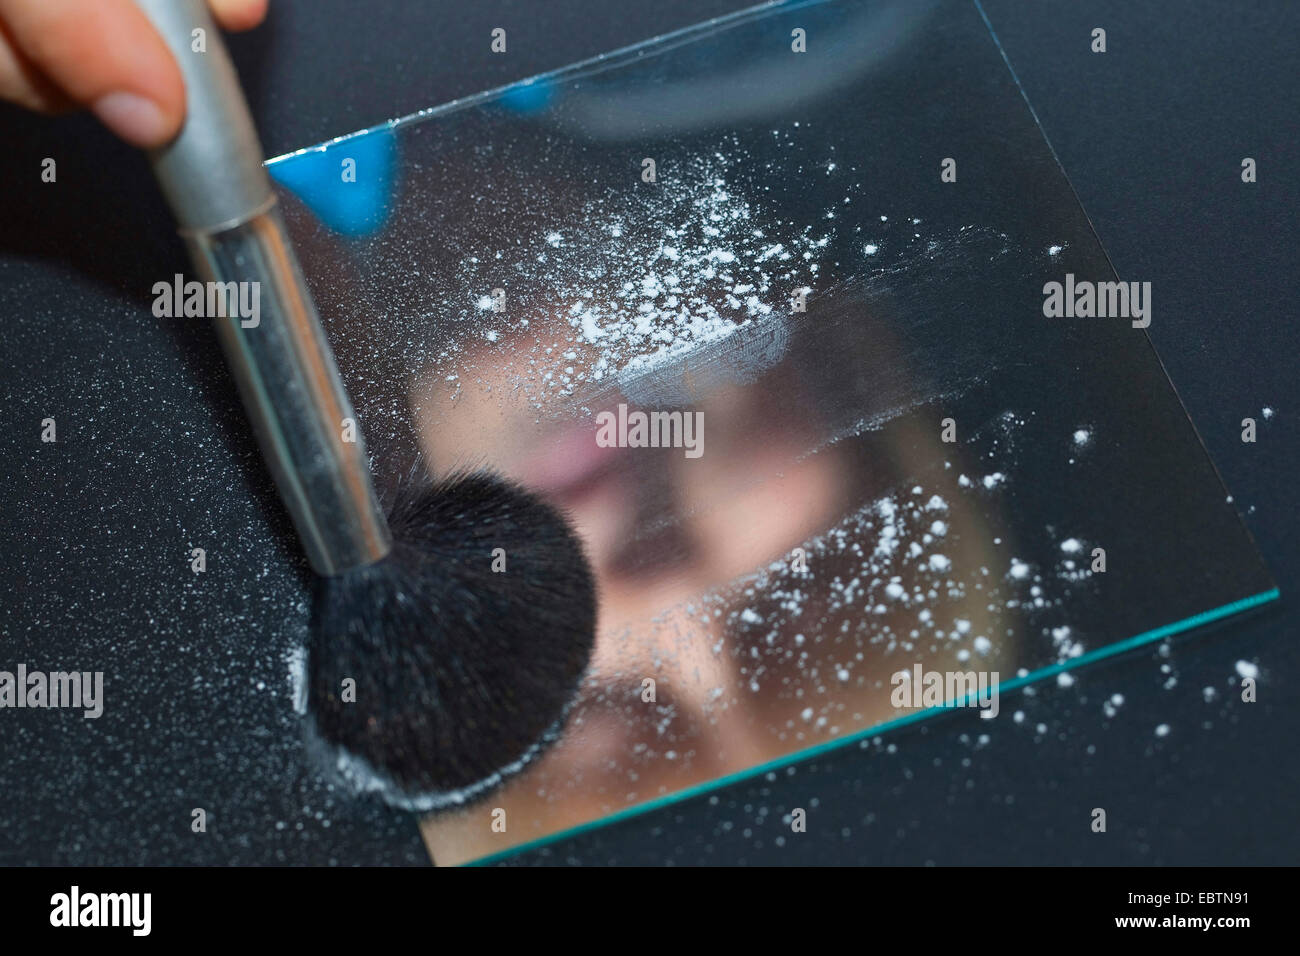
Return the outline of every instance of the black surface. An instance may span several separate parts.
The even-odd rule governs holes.
[[[1157,310],[1150,334],[1283,591],[1283,607],[1146,654],[1085,670],[1074,686],[1005,702],[1027,716],[979,741],[983,723],[961,713],[892,737],[895,753],[845,752],[760,783],[736,786],[527,855],[522,862],[1286,863],[1300,856],[1292,812],[1300,793],[1295,747],[1300,724],[1286,681],[1297,673],[1295,589],[1297,566],[1295,383],[1295,48],[1300,9],[1283,2],[1253,5],[987,2],[988,15],[1121,278],[1153,281]],[[283,681],[283,664],[261,645],[205,647],[201,604],[177,596],[195,584],[185,561],[195,531],[228,543],[201,586],[270,573],[275,594],[300,589],[282,516],[259,503],[268,494],[206,330],[182,328],[160,343],[145,294],[153,280],[184,265],[143,164],[83,118],[41,122],[5,109],[0,204],[0,303],[15,327],[5,339],[5,361],[38,367],[43,388],[5,392],[6,477],[16,447],[27,457],[42,416],[59,413],[61,439],[92,443],[105,468],[85,489],[63,487],[55,445],[42,471],[21,478],[40,483],[48,509],[5,510],[2,583],[11,594],[2,639],[39,623],[70,667],[149,654],[138,611],[154,602],[193,629],[192,660],[145,660],[158,673],[157,698],[140,700],[170,747],[198,747],[213,762],[226,760],[222,740],[249,728],[212,703],[206,711],[166,705],[200,670],[210,682]],[[631,5],[612,16],[598,3],[368,3],[364,17],[347,0],[279,0],[269,27],[233,42],[270,155],[543,70],[741,6],[718,3]],[[293,746],[267,746],[255,766],[228,767],[248,779],[285,780],[271,798],[258,792],[205,840],[188,833],[189,809],[204,803],[179,782],[149,779],[150,765],[124,750],[111,776],[75,781],[79,768],[40,751],[40,740],[6,735],[0,742],[1,771],[71,776],[82,795],[102,795],[103,816],[91,820],[53,804],[32,811],[42,827],[0,829],[0,862],[420,861],[414,822],[397,814],[327,803],[332,827],[277,830],[258,817],[267,805],[292,806],[312,785],[292,778]],[[151,422],[184,453],[156,454],[130,507],[119,504],[142,479],[131,438],[112,427],[152,400]],[[130,561],[115,528],[177,538],[176,571],[156,547]],[[1246,705],[1231,697],[1238,659],[1260,662],[1260,702]],[[177,813],[173,838],[143,847],[132,836]],[[795,806],[809,809],[809,832],[791,839],[781,817]],[[491,56],[486,36],[498,24],[510,30],[510,54]],[[39,184],[39,159],[59,158],[58,188]],[[198,383],[163,402],[152,388],[180,380]],[[1107,28],[1110,53],[1088,52],[1092,27]],[[1257,445],[1239,441],[1244,416],[1261,420]],[[203,496],[231,495],[216,528]],[[1240,183],[1241,157],[1259,161],[1260,182]],[[1108,834],[1089,832],[1092,807],[1109,812]],[[138,586],[175,573],[174,592]],[[68,592],[97,595],[87,606],[59,603]],[[1101,702],[1118,692],[1126,702],[1108,719]],[[157,506],[188,488],[198,503]]]

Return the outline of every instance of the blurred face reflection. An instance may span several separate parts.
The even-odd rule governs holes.
[[[861,635],[864,608],[829,603],[825,589],[842,584],[833,561],[814,569],[794,599],[746,579],[777,562],[782,573],[799,560],[792,552],[889,488],[916,460],[933,458],[932,438],[905,428],[889,462],[862,467],[845,443],[827,443],[815,402],[799,382],[818,371],[779,363],[748,384],[711,378],[702,386],[687,361],[664,372],[691,413],[702,413],[704,454],[692,459],[679,447],[602,447],[596,438],[599,413],[638,405],[617,388],[541,406],[519,384],[518,366],[535,382],[596,356],[575,352],[569,323],[536,312],[509,339],[458,355],[459,389],[431,375],[412,380],[411,395],[424,451],[437,469],[487,463],[564,509],[587,547],[601,598],[599,632],[590,669],[560,740],[540,760],[480,806],[425,820],[423,833],[438,863],[456,863],[550,834],[899,716],[890,701],[890,674],[911,666],[917,655],[887,659]],[[876,634],[905,633],[909,623],[893,613],[872,624]],[[507,807],[509,837],[491,830],[492,808]],[[972,534],[964,547],[971,559],[981,544]],[[941,651],[928,666],[943,667]]]

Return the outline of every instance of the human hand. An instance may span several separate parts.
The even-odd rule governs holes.
[[[40,112],[59,112],[78,107],[88,107],[110,129],[127,142],[143,148],[160,146],[178,133],[185,114],[185,91],[182,75],[170,51],[133,0],[0,0],[0,98]],[[255,27],[265,17],[267,0],[208,0],[217,24],[230,31]]]

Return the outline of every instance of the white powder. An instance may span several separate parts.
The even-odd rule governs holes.
[[[804,555],[796,565],[790,552],[705,598],[732,631],[747,637],[733,653],[745,680],[740,686],[755,695],[786,693],[789,685],[777,677],[771,665],[805,662],[808,647],[836,648],[842,654],[823,667],[808,667],[795,696],[816,698],[845,683],[875,678],[855,675],[856,663],[872,651],[912,660],[947,654],[958,663],[991,661],[1007,649],[1035,642],[1061,665],[1083,656],[1085,647],[1069,624],[1041,620],[1021,635],[1026,620],[1016,608],[1032,608],[1032,615],[1057,615],[1069,594],[1055,587],[1057,577],[1041,576],[1031,563],[1012,556],[1004,578],[976,562],[965,568],[948,546],[943,554],[922,545],[940,538],[960,544],[971,533],[964,520],[970,508],[984,508],[984,479],[943,485],[962,489],[954,500],[917,481],[917,476],[847,515],[823,533],[798,544]],[[809,734],[833,733],[837,714],[819,717],[811,705],[798,712],[789,726],[801,741]],[[1082,538],[1068,537],[1052,543],[1067,554],[1086,549]],[[995,484],[1015,476],[1010,467],[993,472]],[[1074,675],[1065,672],[1056,679],[1062,688],[1074,685]],[[719,641],[714,653],[726,653],[726,643]],[[1108,713],[1118,705],[1107,700]],[[1003,441],[998,451],[1009,453]]]
[[[1236,662],[1235,668],[1238,675],[1244,679],[1254,679],[1258,678],[1259,670],[1255,664],[1245,660],[1240,660]]]
[[[507,255],[473,255],[462,260],[457,278],[478,312],[471,320],[502,333],[520,326],[523,309],[560,317],[569,325],[568,341],[558,345],[586,353],[570,370],[554,367],[547,355],[530,355],[516,369],[520,385],[540,408],[549,396],[567,395],[615,376],[638,376],[679,359],[703,345],[715,343],[756,322],[788,315],[797,290],[812,291],[833,231],[778,219],[741,194],[736,172],[745,168],[747,156],[731,148],[686,158],[672,185],[628,195],[625,189],[592,190],[559,224],[522,235]],[[493,312],[493,299],[484,290],[510,287],[520,278],[523,286],[545,287],[547,300],[533,304],[513,298],[505,312]],[[506,347],[503,359],[513,357],[513,346]],[[538,370],[544,366],[552,371],[549,378]],[[524,265],[504,268],[506,260]]]

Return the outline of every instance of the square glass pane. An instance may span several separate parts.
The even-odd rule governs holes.
[[[380,471],[400,472],[418,447],[439,472],[464,464],[495,467],[565,507],[584,539],[599,580],[601,622],[595,657],[557,744],[490,799],[426,818],[422,831],[438,863],[471,861],[654,806],[963,704],[999,710],[993,695],[1275,599],[1275,588],[1146,337],[1145,322],[1162,321],[1158,296],[1119,281],[974,3],[836,0],[766,6],[273,160],[297,246]],[[1110,315],[1045,315],[1052,282],[1075,302],[1090,283]],[[506,810],[507,832],[493,830],[493,809]]]

